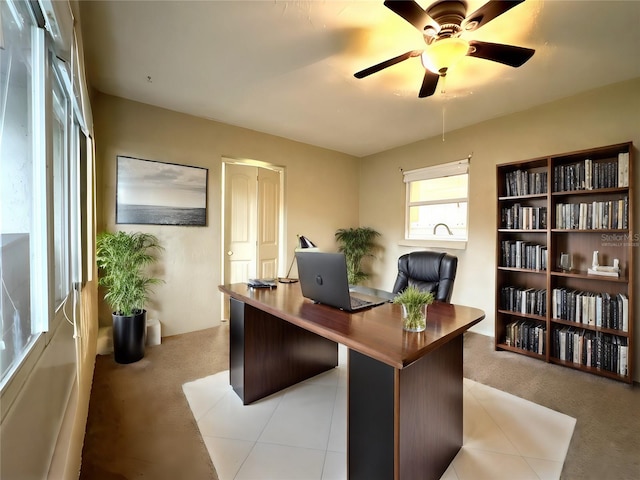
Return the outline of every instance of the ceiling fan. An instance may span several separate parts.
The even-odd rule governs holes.
[[[531,58],[535,50],[522,47],[471,40],[467,41],[460,37],[463,33],[476,30],[524,1],[525,0],[491,0],[471,14],[467,15],[467,2],[460,0],[441,0],[434,3],[425,10],[413,0],[385,0],[385,6],[422,32],[427,47],[423,50],[413,50],[355,73],[355,78],[363,78],[391,66],[413,57],[420,57],[425,68],[425,74],[418,96],[422,98],[434,95],[439,79],[446,76],[449,67],[465,56],[469,56],[489,60],[518,68]]]

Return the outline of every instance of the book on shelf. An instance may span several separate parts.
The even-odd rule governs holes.
[[[543,245],[530,243],[530,242],[519,240],[503,240],[501,243],[501,265],[507,267],[529,269],[538,271],[547,269],[547,247]]]
[[[520,196],[534,194],[542,194],[547,193],[547,171],[533,172],[519,169],[519,170],[505,173],[505,182],[506,196]]]
[[[628,376],[628,340],[624,337],[588,331],[573,327],[554,328],[553,335],[553,356],[561,360],[588,367],[592,367],[604,370],[623,376]]]
[[[617,158],[595,161],[591,159],[586,159],[583,161],[554,166],[554,191],[558,192],[580,190],[588,190],[604,188],[614,188],[618,187],[623,188],[629,186],[629,152],[623,152],[618,154]]]
[[[501,220],[502,228],[511,229],[522,229],[527,230],[546,229],[547,221],[547,214],[546,207],[541,207],[525,206],[517,203],[509,207],[505,207],[501,209]]]
[[[623,152],[618,154],[618,187],[629,187],[629,152]]]
[[[525,314],[529,314],[542,316],[546,316],[546,289],[522,288],[511,286],[501,288],[500,300],[501,308],[505,310]]]
[[[506,345],[536,353],[542,355],[546,354],[546,327],[531,321],[515,321],[506,325],[505,340]]]
[[[616,200],[586,202],[576,203],[557,203],[555,207],[556,217],[556,223],[555,228],[560,229],[624,229],[628,228],[628,195]]]
[[[622,331],[628,332],[629,310],[629,304],[628,297],[624,294],[618,294],[619,302],[621,310],[621,319],[620,326]]]
[[[628,295],[621,293],[616,295],[612,295],[606,292],[593,292],[581,291],[561,287],[552,289],[552,297],[551,306],[553,319],[563,320],[591,326],[598,328],[606,328],[628,332],[629,310]]]

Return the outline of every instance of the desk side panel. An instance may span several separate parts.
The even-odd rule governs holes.
[[[244,357],[244,335],[245,330],[244,311],[245,303],[230,297],[230,348],[229,353],[230,375],[230,383],[233,389],[244,403],[244,386],[245,382],[244,373],[245,366]]]
[[[338,352],[337,343],[308,331],[250,305],[232,299],[231,307],[230,370],[230,378],[232,386],[245,405],[338,366]]]
[[[463,352],[462,345],[463,339],[462,334],[399,372],[400,379],[399,394],[399,478],[403,480],[428,479],[439,480],[462,446],[463,436]]]
[[[394,420],[395,410],[394,393],[395,373],[396,369],[377,360],[350,349],[349,353],[348,406],[348,480],[389,480],[394,478]]]

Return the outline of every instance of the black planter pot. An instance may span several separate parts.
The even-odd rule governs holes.
[[[146,309],[141,312],[132,316],[123,316],[112,314],[113,322],[113,336],[114,358],[117,363],[126,364],[136,362],[143,358],[145,351],[146,329]]]

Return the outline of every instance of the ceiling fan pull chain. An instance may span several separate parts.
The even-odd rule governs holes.
[[[445,107],[443,104],[442,111],[442,140],[444,143],[445,139]]]

